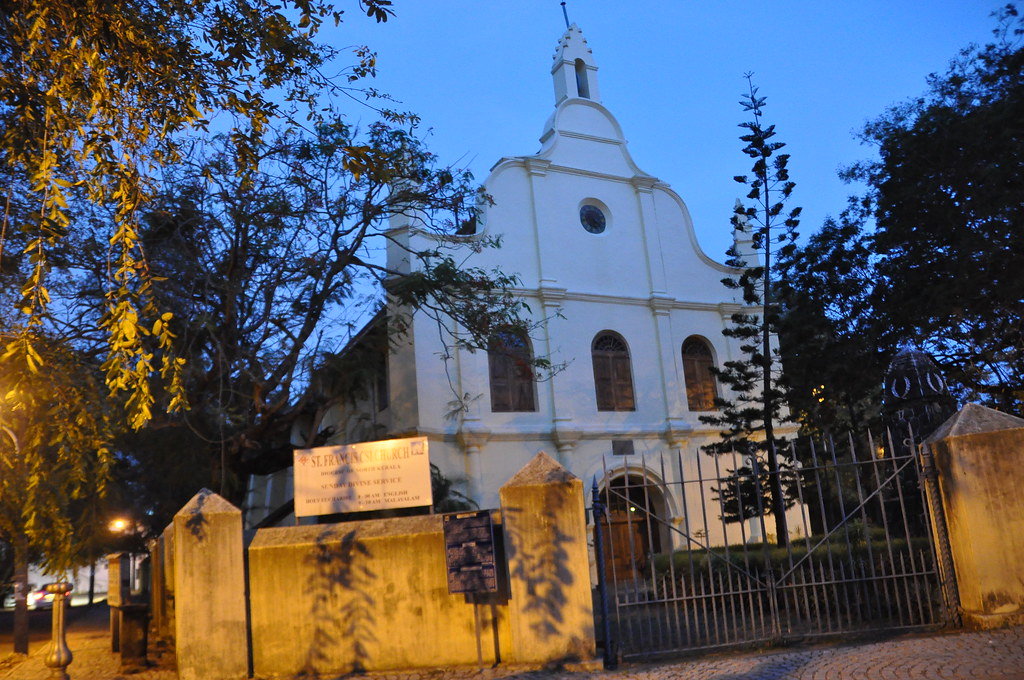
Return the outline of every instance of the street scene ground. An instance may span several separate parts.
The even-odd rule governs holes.
[[[903,637],[865,644],[824,646],[718,655],[652,664],[625,665],[613,671],[583,673],[515,668],[464,669],[370,674],[366,677],[388,680],[563,680],[593,677],[624,680],[1024,680],[1024,626],[987,632],[957,632]],[[68,670],[72,680],[177,680],[170,655],[151,654],[152,667],[139,673],[120,673],[117,655],[111,653],[106,606],[73,609],[67,639],[75,658]],[[52,676],[44,661],[46,647],[37,635],[28,659],[6,656],[0,662],[0,680],[46,680]]]

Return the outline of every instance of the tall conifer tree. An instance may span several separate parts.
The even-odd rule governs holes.
[[[786,497],[782,472],[789,464],[780,454],[782,441],[776,434],[775,426],[785,418],[782,389],[779,383],[781,365],[774,342],[779,315],[773,289],[774,277],[779,261],[792,255],[800,211],[799,207],[783,212],[795,185],[788,177],[788,154],[778,153],[785,144],[775,140],[775,126],[763,122],[764,99],[747,73],[748,90],[740,102],[744,110],[752,115],[752,119],[739,125],[747,132],[739,137],[745,144],[743,152],[753,160],[752,173],[733,178],[749,188],[746,198],[749,204],[738,201],[731,221],[737,233],[749,237],[752,248],[747,252],[735,245],[729,250],[727,264],[737,268],[737,275],[722,280],[728,288],[740,291],[746,308],[732,315],[730,325],[722,333],[741,342],[742,358],[725,362],[716,372],[718,379],[728,388],[732,396],[715,399],[719,414],[701,417],[701,421],[721,427],[721,440],[705,448],[710,454],[738,451],[748,460],[767,467],[766,476],[751,468],[741,468],[732,472],[738,479],[719,489],[729,519],[741,521],[752,516],[773,514],[778,543],[785,544],[788,536],[785,508],[792,503]]]

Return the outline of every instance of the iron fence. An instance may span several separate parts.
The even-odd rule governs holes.
[[[593,502],[599,577],[607,599],[607,617],[603,624],[606,651],[617,650],[625,658],[864,631],[938,627],[954,620],[956,608],[935,557],[946,539],[932,530],[920,456],[911,437],[896,439],[888,432],[880,441],[873,436],[795,440],[780,452],[779,486],[785,490],[789,536],[772,535],[769,473],[756,455],[691,453],[653,459],[617,457],[619,465],[607,465],[600,490],[595,479]]]

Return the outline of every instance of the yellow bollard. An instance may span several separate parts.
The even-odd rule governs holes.
[[[66,630],[65,620],[66,598],[72,589],[71,584],[65,582],[48,584],[45,588],[46,592],[54,594],[52,614],[52,634],[51,643],[45,658],[45,665],[53,670],[51,676],[54,680],[69,680],[69,676],[66,670],[73,658],[72,653],[66,643]]]

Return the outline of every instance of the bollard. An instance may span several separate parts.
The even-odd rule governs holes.
[[[52,669],[51,677],[55,680],[69,680],[69,676],[66,670],[73,658],[72,653],[66,643],[66,629],[65,620],[66,598],[72,589],[71,584],[65,582],[48,584],[45,588],[46,592],[54,594],[52,614],[52,637],[49,649],[44,661],[46,666]]]

